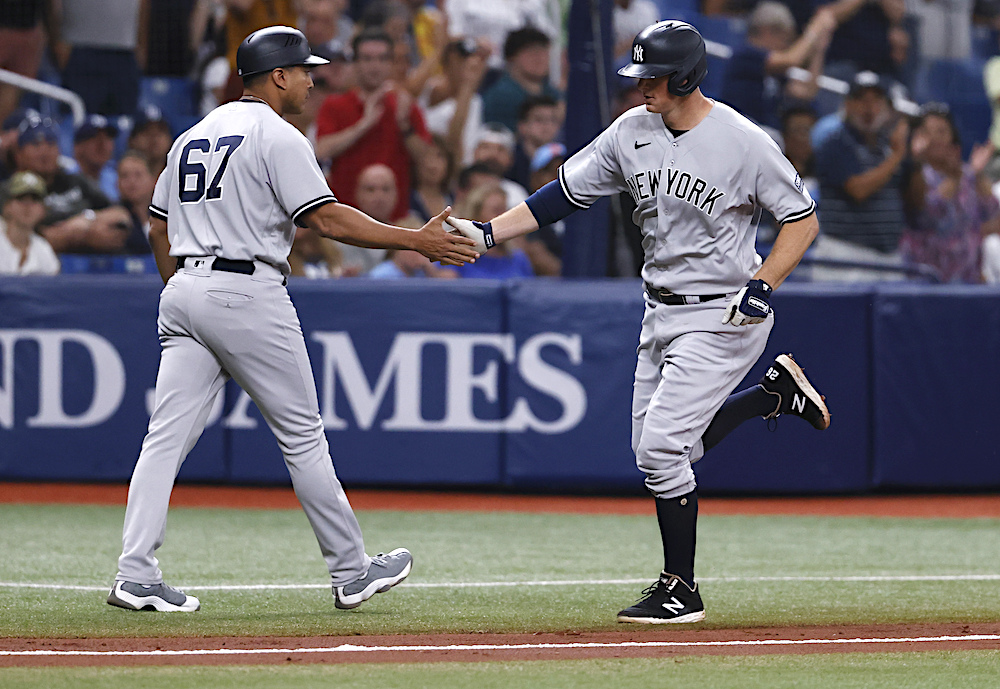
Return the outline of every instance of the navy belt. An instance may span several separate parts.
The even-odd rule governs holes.
[[[696,304],[711,301],[725,297],[725,294],[700,295],[678,295],[664,289],[658,289],[645,282],[645,289],[647,294],[654,300],[666,305],[675,305]]]
[[[212,265],[212,269],[227,272],[251,275],[255,272],[255,266],[253,261],[245,260],[234,260],[222,258],[216,258]],[[177,270],[183,269],[186,259],[194,257],[183,256],[177,257]]]

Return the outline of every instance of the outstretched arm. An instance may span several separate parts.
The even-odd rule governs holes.
[[[411,230],[379,222],[359,210],[341,203],[327,203],[300,216],[302,221],[325,237],[360,247],[412,250],[417,251],[431,260],[453,265],[460,265],[475,261],[479,256],[472,240],[446,232],[442,226],[451,209],[447,208],[418,230]]]

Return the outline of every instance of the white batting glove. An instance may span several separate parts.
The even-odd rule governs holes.
[[[771,312],[769,298],[772,292],[772,287],[762,280],[752,280],[735,295],[726,309],[722,322],[724,324],[730,323],[736,326],[758,324],[764,321]]]
[[[495,244],[492,227],[490,222],[483,223],[450,216],[444,220],[445,222],[465,237],[475,242],[475,250],[481,254],[485,254],[489,248],[492,248]]]

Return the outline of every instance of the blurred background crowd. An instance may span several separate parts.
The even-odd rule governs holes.
[[[152,191],[173,139],[212,108],[239,97],[242,83],[235,73],[236,47],[249,32],[275,23],[299,27],[328,64],[313,69],[314,88],[305,113],[288,119],[310,138],[336,197],[385,222],[416,228],[449,204],[458,216],[487,221],[553,179],[568,154],[565,139],[567,73],[567,18],[570,0],[32,0],[0,0],[0,273],[156,272],[144,234]],[[602,0],[612,4],[614,65],[627,63],[634,34],[659,19],[678,18],[693,23],[709,41],[709,75],[701,86],[706,95],[733,106],[771,133],[817,201],[822,233],[793,280],[913,280],[968,283],[1000,282],[1000,0]],[[497,247],[475,264],[455,270],[431,264],[417,253],[361,249],[323,239],[307,229],[299,229],[290,259],[293,275],[308,278],[501,278],[562,275],[563,243],[574,241],[560,223]],[[631,221],[632,200],[623,192],[609,215],[607,276],[636,276],[642,261],[642,235]],[[619,79],[609,95],[612,117],[642,103],[632,79]],[[774,235],[773,219],[763,218],[758,241],[763,253]]]

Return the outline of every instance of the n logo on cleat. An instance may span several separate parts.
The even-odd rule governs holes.
[[[795,393],[793,396],[792,404],[791,405],[792,411],[796,411],[799,413],[805,413],[806,396]]]
[[[662,602],[662,607],[675,614],[680,613],[685,607],[683,603],[679,601],[676,597],[672,597],[669,601]]]

